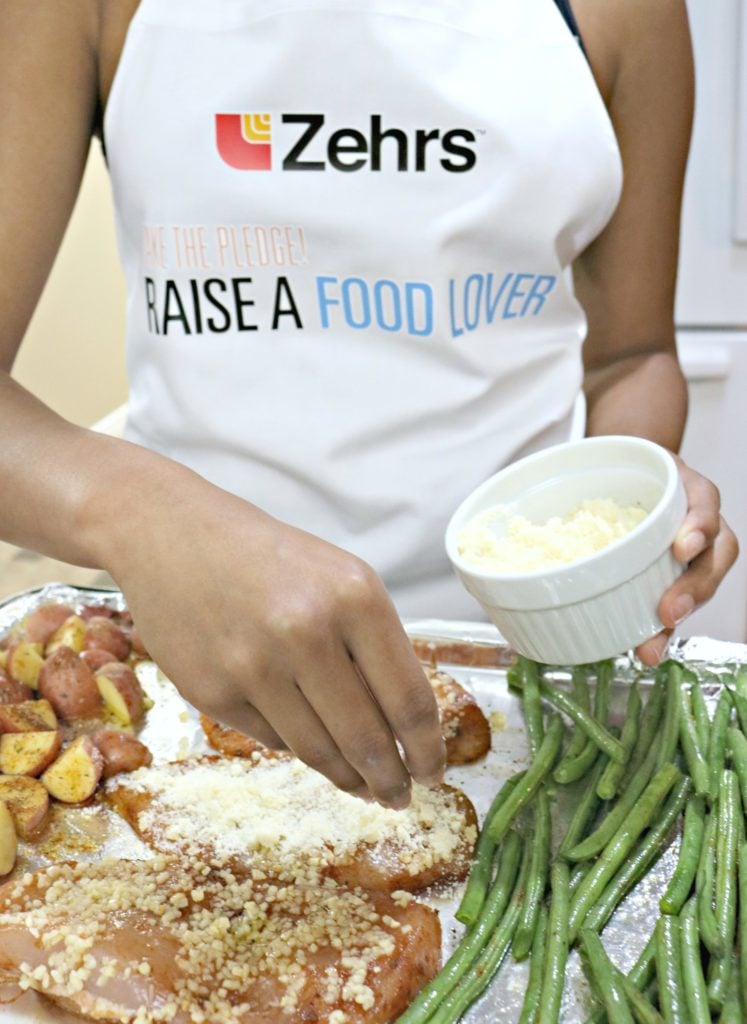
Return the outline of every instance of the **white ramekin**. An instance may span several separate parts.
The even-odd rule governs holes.
[[[652,442],[628,436],[606,436],[554,446],[524,458],[491,477],[466,498],[453,515],[446,531],[446,551],[463,583],[510,644],[523,655],[545,663],[572,665],[615,656],[643,642],[663,628],[656,612],[661,596],[683,570],[672,554],[671,545],[686,514],[687,502],[677,466],[670,453]],[[611,498],[624,506],[639,505],[650,513],[631,532],[592,555],[560,567],[515,574],[481,570],[465,561],[458,551],[457,538],[462,528],[480,513],[497,505],[506,506],[510,516],[520,514],[537,524],[568,513],[586,499]]]

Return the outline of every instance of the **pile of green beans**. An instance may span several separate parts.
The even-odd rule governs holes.
[[[747,805],[747,668],[703,680],[693,669],[671,660],[657,669],[646,700],[637,681],[630,686],[624,721],[613,726],[609,720],[613,662],[573,668],[570,691],[552,680],[550,670],[520,656],[508,672],[509,688],[521,697],[530,753],[530,765],[507,781],[494,800],[478,838],[472,870],[456,918],[466,926],[461,941],[441,972],[421,992],[396,1024],[457,1024],[509,958],[529,961],[529,974],[519,1024],[560,1024],[567,957],[576,944],[593,993],[587,1024],[731,1024],[747,1021],[747,843],[744,836]],[[604,929],[619,904],[659,860],[679,831],[682,835],[676,867],[661,898],[650,938],[634,967],[625,975],[611,960],[604,946]],[[721,693],[711,720],[703,682],[721,682]],[[553,825],[561,806],[567,827],[553,845]]]

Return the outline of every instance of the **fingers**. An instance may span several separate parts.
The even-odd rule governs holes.
[[[410,775],[399,752],[391,727],[344,647],[331,645],[323,654],[320,650],[298,679],[299,688],[327,728],[339,752],[364,780],[372,796],[384,805],[400,808],[408,805],[410,797]]]
[[[645,665],[654,666],[665,656],[668,642],[673,630],[699,607],[711,598],[738,556],[738,543],[733,532],[720,514],[720,497],[718,489],[713,483],[691,469],[678,459],[681,474],[688,498],[688,512],[673,544],[673,553],[680,562],[687,563],[687,568],[662,597],[658,611],[664,630],[640,646],[636,652]]]
[[[377,615],[378,629],[359,629],[352,631],[349,645],[351,656],[393,733],[403,748],[408,769],[414,779],[424,785],[431,786],[442,782],[445,767],[446,755],[435,696],[388,597]]]
[[[272,685],[265,685],[256,691],[253,697],[258,708],[275,729],[287,748],[310,767],[322,774],[341,790],[365,797],[370,793],[363,777],[343,754],[325,724],[292,678],[273,680]]]

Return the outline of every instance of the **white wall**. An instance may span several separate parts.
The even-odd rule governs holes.
[[[127,389],[124,362],[125,287],[117,256],[109,181],[99,143],[95,142],[92,147],[80,195],[58,257],[18,357],[12,375],[63,416],[80,424],[89,425],[125,400]]]

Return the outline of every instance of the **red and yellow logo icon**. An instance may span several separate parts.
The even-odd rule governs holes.
[[[271,115],[267,113],[243,113],[241,114],[216,114],[216,143],[219,154],[228,165],[239,170],[270,170],[272,165],[271,126]]]

